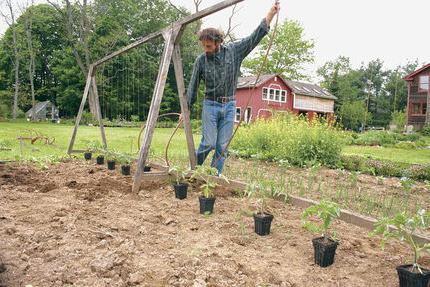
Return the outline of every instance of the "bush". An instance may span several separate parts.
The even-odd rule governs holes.
[[[391,114],[391,124],[396,125],[396,131],[400,132],[403,131],[406,124],[406,112],[404,111],[396,111]]]
[[[192,121],[191,119],[191,124],[193,132],[194,133],[199,133],[201,132],[202,122],[201,120],[197,120],[193,119]]]
[[[308,162],[313,162],[328,166],[335,166],[339,159],[342,148],[345,142],[346,137],[344,133],[332,127],[326,122],[320,119],[316,119],[310,122],[303,118],[292,115],[278,114],[267,120],[261,119],[250,125],[240,128],[239,131],[232,144],[232,149],[241,156],[248,157],[255,157],[261,159],[275,161],[288,161],[291,165],[303,166]]]
[[[420,132],[425,136],[430,136],[430,125],[425,125],[421,130]]]
[[[395,137],[397,141],[409,141],[413,142],[417,141],[422,137],[417,133],[413,133],[411,134],[394,134]]]
[[[0,119],[7,119],[9,118],[11,114],[10,113],[10,109],[7,105],[3,104],[0,104]]]
[[[394,146],[403,141],[408,142],[414,142],[419,141],[421,137],[418,133],[410,134],[403,134],[395,133],[384,131],[368,131],[368,132],[360,134],[352,140],[352,144],[358,145],[369,146]],[[401,144],[397,147],[409,149],[417,147],[421,145],[412,144],[414,145],[407,144],[401,145]]]
[[[358,171],[364,173],[378,176],[395,177],[401,177],[406,176],[412,179],[417,180],[430,180],[430,165],[414,165],[402,163],[394,162],[386,160],[371,159],[359,156],[355,156],[343,155],[341,158],[340,166],[347,170],[354,171]]]
[[[92,113],[90,112],[83,112],[81,118],[80,124],[84,125],[95,124],[96,124],[96,120],[94,118]]]
[[[394,134],[384,131],[369,131],[359,135],[358,138],[353,140],[353,144],[358,145],[371,146],[375,146],[392,145],[396,143],[396,139]]]

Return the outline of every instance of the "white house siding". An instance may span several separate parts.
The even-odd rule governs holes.
[[[318,112],[329,113],[333,113],[334,111],[334,100],[320,98],[307,96],[295,95],[294,98],[294,108],[298,110],[313,111]]]

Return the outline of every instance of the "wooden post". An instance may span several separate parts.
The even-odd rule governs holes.
[[[76,118],[75,125],[71,140],[69,144],[68,150],[68,154],[70,154],[73,152],[73,148],[77,133],[77,132],[82,115],[86,101],[87,99],[91,84],[91,79],[93,75],[93,65],[90,65],[87,77],[86,84],[84,91],[83,96],[79,110],[78,114]]]
[[[137,194],[139,190],[144,167],[148,156],[149,150],[159,113],[160,106],[166,82],[175,42],[177,36],[182,26],[175,26],[170,29],[164,31],[163,36],[165,39],[165,44],[163,53],[160,64],[160,67],[155,87],[152,101],[144,134],[144,139],[143,144],[140,148],[139,158],[137,164],[136,173],[135,173],[132,191]]]
[[[94,75],[91,78],[91,84],[93,92],[94,97],[94,101],[97,119],[99,123],[100,130],[104,148],[106,149],[107,148],[107,144],[104,126],[103,124],[103,120],[100,105],[99,96],[97,88],[96,78],[96,74],[94,71]]]
[[[180,102],[183,121],[189,156],[191,169],[195,169],[197,162],[196,158],[196,154],[191,124],[190,119],[190,112],[188,108],[187,100],[185,94],[185,86],[183,72],[183,68],[180,49],[179,41],[176,42],[174,51],[173,55],[173,59],[175,74]]]

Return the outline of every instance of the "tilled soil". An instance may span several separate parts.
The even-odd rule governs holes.
[[[253,219],[254,201],[247,198],[234,197],[224,190],[216,199],[214,215],[204,216],[199,214],[197,191],[189,193],[188,198],[182,201],[175,199],[173,191],[168,183],[157,181],[147,182],[138,195],[131,193],[132,177],[122,177],[118,171],[113,172],[94,164],[74,161],[55,165],[44,171],[36,170],[30,166],[0,165],[0,267],[0,286],[241,286],[399,286],[395,267],[410,260],[410,253],[406,247],[397,243],[388,243],[384,251],[380,251],[378,239],[368,237],[368,231],[337,221],[335,227],[341,242],[337,252],[335,264],[327,268],[320,268],[313,263],[312,234],[302,229],[300,219],[301,209],[273,200],[269,204],[275,216],[272,226],[272,233],[266,237],[260,237],[253,232]],[[429,258],[424,258],[423,264],[429,266]]]

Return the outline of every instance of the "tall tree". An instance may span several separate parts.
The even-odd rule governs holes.
[[[344,76],[351,72],[352,68],[351,69],[350,58],[342,56],[340,56],[333,61],[329,61],[321,67],[317,69],[317,75],[322,78],[320,85],[330,91],[333,95],[338,95],[339,89],[339,78]]]
[[[367,66],[363,64],[360,70],[362,73],[362,80],[365,85],[365,91],[367,95],[367,103],[368,111],[373,114],[373,119],[372,124],[379,126],[384,126],[389,123],[390,115],[390,107],[386,95],[384,88],[384,84],[389,73],[383,68],[383,60],[377,59],[369,62]]]
[[[35,108],[36,104],[35,95],[34,83],[35,67],[35,58],[33,46],[33,37],[32,32],[33,20],[33,16],[32,12],[34,4],[34,0],[31,0],[31,5],[28,9],[28,2],[25,8],[28,12],[25,18],[25,31],[27,42],[27,48],[29,56],[28,63],[28,74],[30,85],[31,96],[32,104],[32,120],[34,121],[36,118]],[[22,14],[26,13],[24,10]]]
[[[9,15],[4,14],[1,12],[3,17],[8,25],[12,32],[12,36],[13,44],[12,42],[13,49],[13,53],[14,57],[11,60],[14,68],[15,74],[14,94],[13,101],[13,106],[12,111],[13,119],[16,119],[18,110],[18,100],[20,80],[19,78],[20,54],[18,46],[15,16],[14,6],[13,8],[12,0],[5,0],[5,3],[9,11]]]
[[[308,76],[304,72],[305,65],[314,62],[314,56],[313,51],[314,45],[314,41],[305,39],[304,28],[296,21],[287,19],[283,24],[279,26],[277,35],[273,42],[272,50],[268,58],[266,66],[263,68],[262,73],[271,73],[282,74],[286,79],[297,80],[308,79]],[[270,37],[265,37],[257,48],[256,56],[245,60],[243,66],[246,70],[248,72],[255,74],[259,71],[270,42]]]

